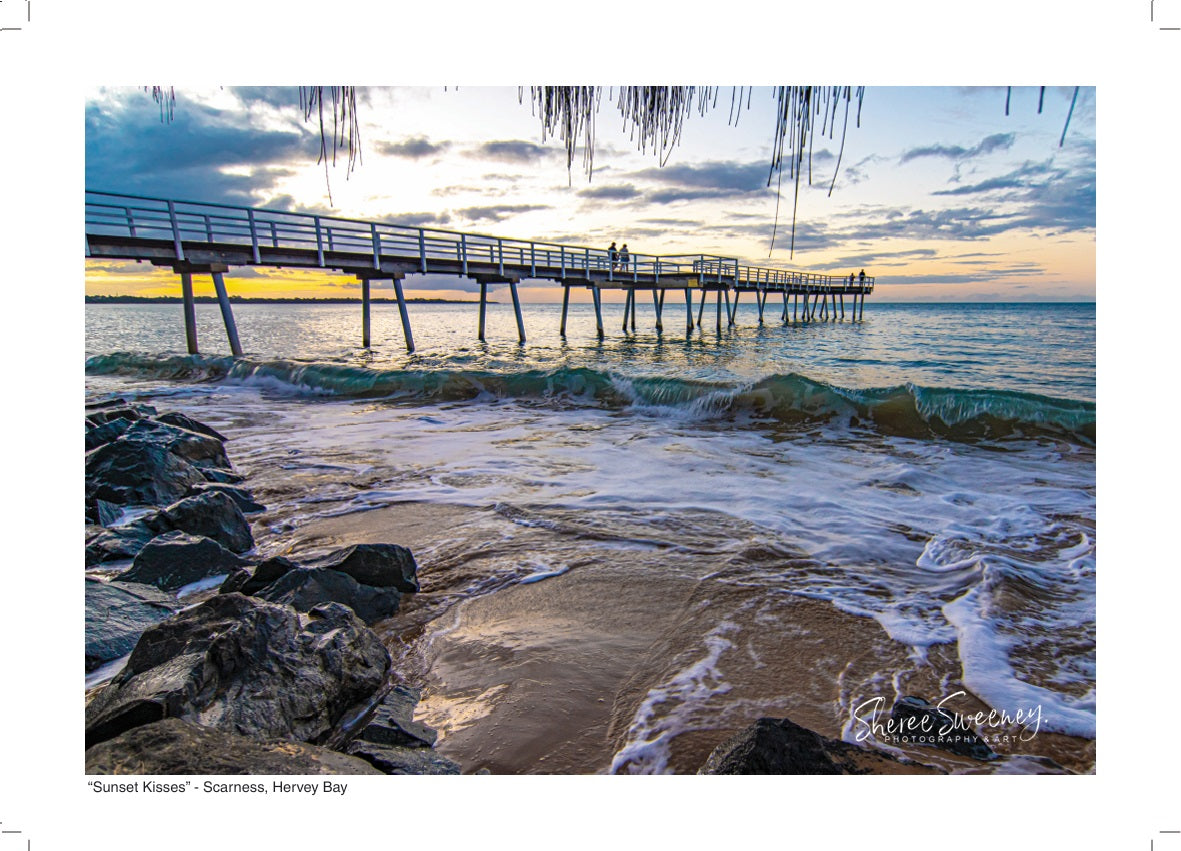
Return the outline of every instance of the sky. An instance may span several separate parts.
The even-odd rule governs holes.
[[[858,124],[855,104],[841,150],[841,129],[814,139],[799,195],[794,252],[790,252],[793,183],[768,184],[777,105],[771,87],[754,87],[734,120],[731,87],[720,88],[716,104],[702,116],[695,108],[663,165],[655,152],[638,150],[618,111],[614,89],[606,87],[596,116],[593,170],[586,172],[580,152],[569,169],[562,141],[543,137],[542,124],[516,88],[363,88],[359,98],[361,161],[350,174],[342,156],[334,167],[319,161],[319,126],[302,118],[297,87],[178,87],[172,121],[162,121],[159,107],[142,88],[95,88],[87,94],[85,122],[85,176],[87,189],[306,212],[601,248],[614,241],[646,254],[714,254],[784,269],[842,275],[864,269],[878,281],[873,298],[880,301],[1092,301],[1095,297],[1096,136],[1094,88],[1081,88],[1063,138],[1074,88],[1048,88],[1038,114],[1039,89],[866,87]],[[230,293],[246,296],[358,297],[360,283],[353,277],[322,271],[236,268],[226,275]],[[179,295],[179,279],[173,272],[130,263],[87,261],[86,294]],[[475,283],[455,276],[411,276],[403,284],[410,297],[474,298]],[[520,289],[525,302],[560,302],[562,290],[550,281],[525,281]],[[212,284],[198,275],[197,294],[212,294]],[[778,233],[771,247],[778,199]]]

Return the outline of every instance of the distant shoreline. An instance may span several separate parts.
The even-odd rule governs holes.
[[[230,295],[230,302],[236,304],[286,304],[309,305],[332,304],[361,304],[361,298],[339,297],[316,298],[292,297],[246,297]],[[85,304],[180,304],[184,300],[178,296],[162,296],[150,297],[126,295],[105,296],[101,295],[85,295]],[[406,303],[423,304],[479,304],[474,300],[466,300],[423,298],[407,298]],[[194,302],[201,304],[218,304],[217,298],[212,296],[194,296]],[[381,303],[396,304],[396,299],[382,298],[372,298],[370,303]],[[488,303],[499,303],[490,299]]]

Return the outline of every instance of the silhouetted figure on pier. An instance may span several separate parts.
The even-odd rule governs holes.
[[[851,287],[854,283],[855,276],[854,273],[850,273],[849,280],[849,284]]]
[[[609,253],[610,267],[613,271],[617,269],[619,265],[619,255],[616,247],[616,243],[613,241],[609,248]]]
[[[866,277],[864,269],[859,273],[859,283],[863,285],[865,283]]]
[[[627,270],[629,262],[629,253],[627,244],[625,243],[622,248],[619,255],[620,268],[623,272]]]

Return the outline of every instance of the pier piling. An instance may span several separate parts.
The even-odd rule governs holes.
[[[601,296],[598,286],[592,287],[592,295],[596,316],[597,334],[600,339],[604,337],[604,331],[601,304]]]
[[[480,281],[480,299],[478,323],[478,341],[485,342],[485,336],[487,299],[487,282]],[[564,321],[565,317],[563,314],[563,336],[564,334]]]
[[[362,342],[363,348],[370,348],[371,344],[370,299],[370,281],[367,277],[361,279],[362,305]]]
[[[560,329],[560,336],[564,338],[566,335],[566,330],[568,310],[569,305],[570,289],[569,285],[563,283],[563,298],[561,318]]]
[[[188,354],[198,354],[198,346],[195,316],[195,306],[192,283],[192,273],[182,271],[181,276],[185,330],[187,348]]]
[[[412,354],[415,350],[415,346],[407,308],[400,277],[393,277],[393,284],[397,300],[408,353]]]
[[[229,343],[233,356],[238,357],[243,356],[235,321],[221,270],[211,272]]]
[[[517,289],[517,281],[513,280],[509,283],[515,314],[519,337],[519,343],[524,345],[526,338],[521,307],[519,296]]]

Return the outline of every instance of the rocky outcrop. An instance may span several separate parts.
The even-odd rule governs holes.
[[[102,445],[86,456],[86,499],[101,499],[117,505],[141,504],[152,505],[166,505],[184,497],[197,484],[205,480],[204,476],[189,462],[169,451],[167,447],[131,439],[125,434],[113,442]]]
[[[206,424],[178,412],[170,412],[153,417],[159,422],[175,426],[185,430],[210,437],[223,443],[227,440],[225,436]]]
[[[437,732],[426,725],[413,721],[414,712],[421,696],[420,690],[399,685],[392,688],[374,710],[373,714],[366,725],[357,736],[356,740],[375,744],[413,748],[432,748],[437,741]]]
[[[180,531],[174,531],[152,538],[135,557],[130,569],[119,575],[115,581],[147,584],[166,591],[173,591],[208,577],[224,574],[245,566],[246,562],[212,539],[188,534]]]
[[[245,513],[258,513],[266,510],[265,506],[255,501],[249,491],[233,485],[217,482],[206,482],[199,483],[188,495],[196,495],[206,492],[221,492],[232,498],[241,510]]]
[[[435,753],[431,749],[393,746],[377,744],[363,741],[355,741],[348,746],[347,752],[367,762],[384,774],[397,775],[457,775],[461,773],[460,765]]]
[[[386,774],[458,774],[462,771],[458,764],[431,751],[438,737],[435,730],[412,719],[420,697],[420,691],[400,684],[392,688],[375,708],[368,722],[347,748],[347,752],[361,758]]]
[[[391,616],[398,610],[402,594],[394,588],[363,585],[348,575],[339,571],[316,568],[297,568],[287,572],[276,581],[255,593],[258,598],[278,603],[285,603],[300,611],[307,611],[320,604],[332,601],[348,606],[365,622],[371,624]]]
[[[88,746],[117,736],[134,727],[172,717],[256,738],[275,738],[313,742],[322,741],[347,714],[354,713],[384,685],[392,661],[378,637],[341,604],[328,603],[303,616],[291,608],[236,594],[218,595],[144,632],[123,670],[86,708],[86,736]]]
[[[860,747],[838,740],[830,739],[796,724],[788,719],[762,718],[717,747],[700,770],[698,774],[792,774],[809,775],[925,773],[942,773],[928,767],[904,763],[883,752]]]
[[[311,566],[339,571],[349,575],[359,583],[376,587],[391,587],[406,593],[418,592],[417,566],[410,549],[394,544],[379,543],[354,545],[333,552],[311,563]]]
[[[891,710],[891,717],[903,741],[910,741],[918,745],[942,749],[956,754],[983,761],[999,759],[998,754],[958,717],[949,709],[940,709],[921,697],[905,696],[896,701]]]
[[[85,668],[87,672],[130,653],[143,632],[173,614],[179,606],[175,599],[151,586],[128,583],[112,584],[88,577],[85,586]]]
[[[187,497],[170,505],[162,511],[144,520],[145,524],[159,534],[171,531],[179,531],[212,539],[234,553],[248,552],[254,544],[249,523],[233,499],[222,493],[210,492]]]
[[[134,728],[113,739],[93,746],[86,751],[85,766],[87,774],[118,775],[329,775],[382,773],[363,760],[321,747],[282,740],[257,740],[219,730],[206,728],[177,719],[168,719]]]
[[[198,467],[227,468],[231,466],[225,451],[222,439],[182,428],[152,419],[139,419],[132,423],[123,436],[124,439],[160,446]]]
[[[233,571],[220,588],[221,594],[238,592],[249,595],[253,595],[272,583],[289,571],[296,569],[300,566],[283,556],[277,556],[265,560],[256,566],[252,572],[245,569]]]
[[[87,540],[85,551],[85,566],[90,567],[112,561],[133,559],[157,533],[141,520],[111,529],[104,530]]]

